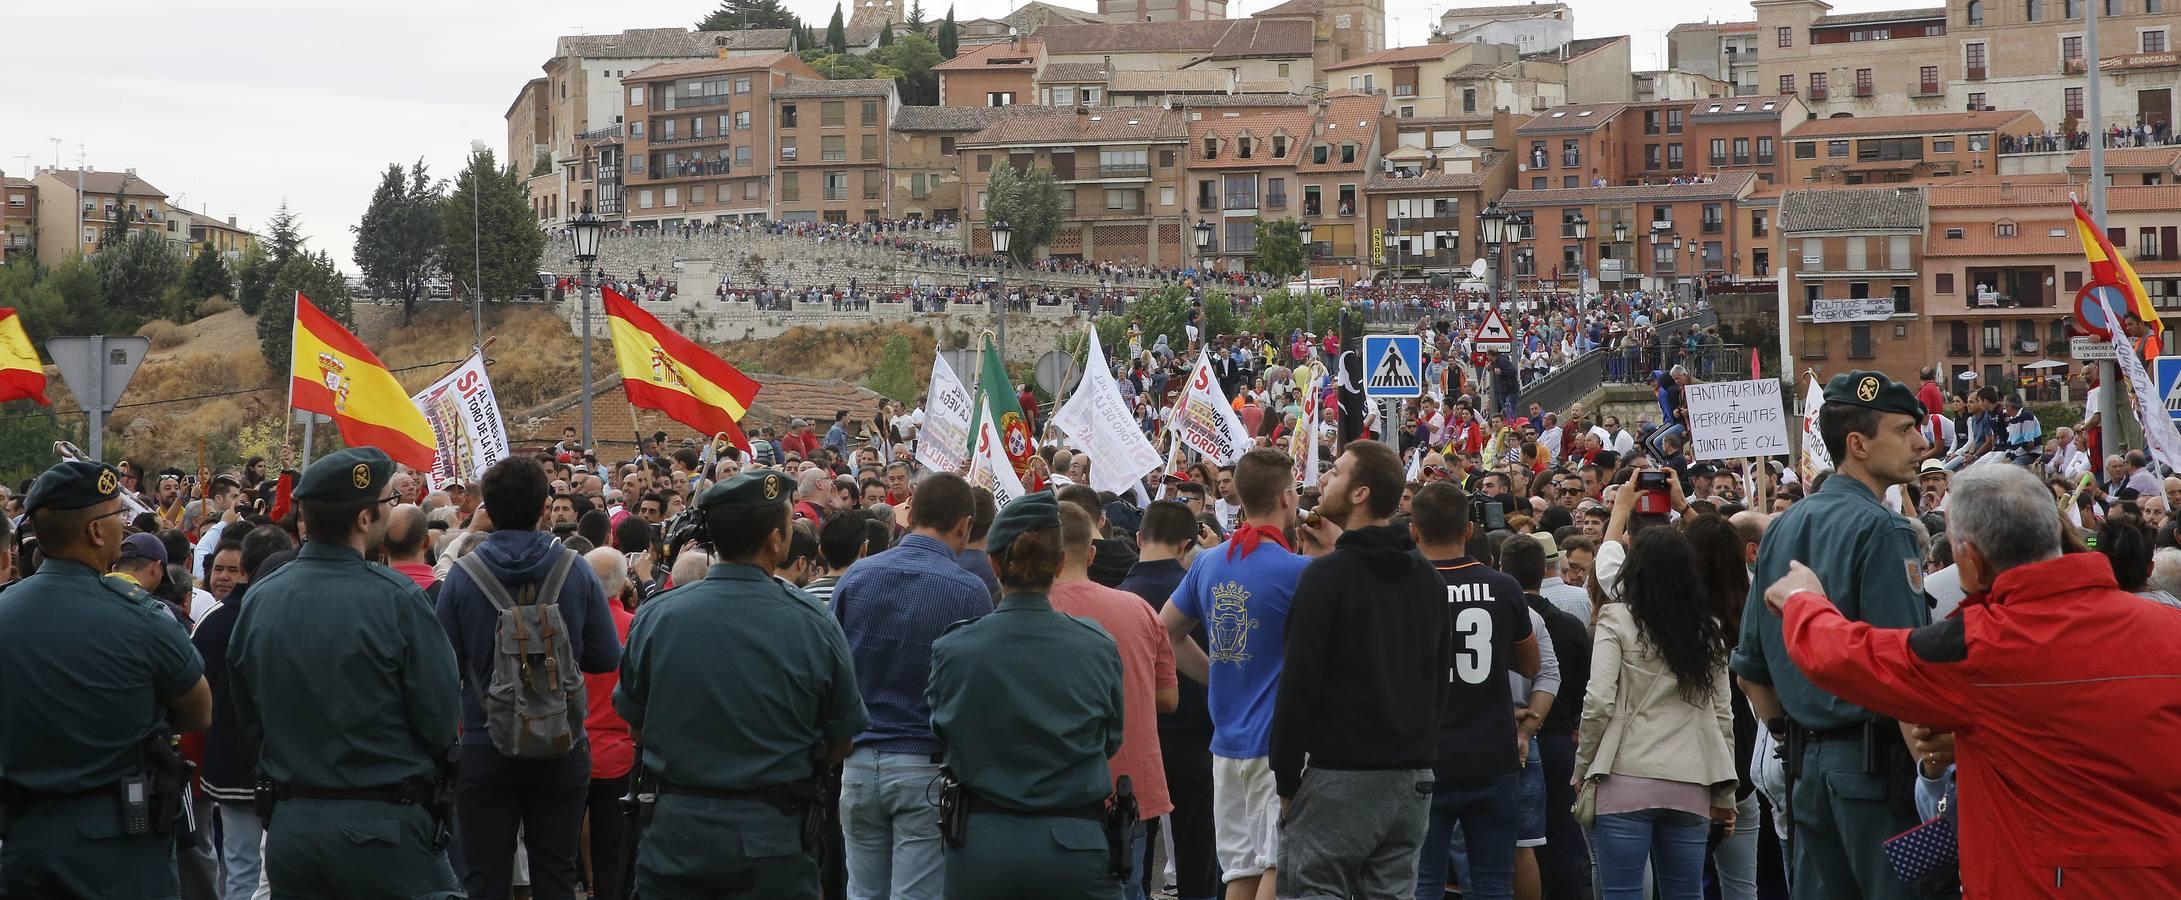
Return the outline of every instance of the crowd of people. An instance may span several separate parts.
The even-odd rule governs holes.
[[[1706,338],[1666,297],[1543,298],[1507,353],[1466,343],[1476,313],[1451,302],[1422,319],[1425,395],[1386,415],[1355,399],[1342,334],[1221,335],[1193,315],[1179,339],[1132,330],[1108,362],[1148,435],[1163,434],[1200,348],[1251,437],[1232,459],[1183,460],[1120,492],[1093,489],[1094,458],[1059,438],[1024,385],[1037,446],[1019,473],[1030,493],[1004,505],[960,475],[917,463],[921,403],[753,429],[749,448],[659,433],[630,448],[583,446],[575,430],[469,478],[435,483],[364,447],[301,466],[255,458],[186,471],[70,460],[9,492],[0,582],[0,781],[10,818],[0,854],[0,896],[348,896],[597,897],[1094,897],[1615,898],[2171,896],[2181,892],[2181,801],[2161,754],[2181,732],[2181,547],[2175,536],[2181,484],[2138,453],[2104,457],[2095,414],[2046,436],[2017,397],[1850,371],[1827,385],[1816,430],[1833,470],[1693,459],[1685,394]],[[1658,404],[1635,415],[1519,402],[1532,354],[1551,362],[1603,345],[1642,353]],[[178,796],[156,774],[162,749],[195,764]],[[1291,456],[1304,427],[1320,435],[1316,468]]]

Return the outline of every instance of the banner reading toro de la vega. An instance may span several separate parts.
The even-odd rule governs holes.
[[[1207,354],[1200,353],[1200,358],[1191,375],[1172,425],[1183,444],[1220,465],[1233,463],[1251,448],[1251,439],[1228,402],[1214,375]]]
[[[508,456],[508,440],[502,415],[480,354],[473,357],[411,398],[422,412],[437,440],[438,448],[432,469],[427,474],[431,489],[436,490],[453,481],[475,481],[489,467]]]

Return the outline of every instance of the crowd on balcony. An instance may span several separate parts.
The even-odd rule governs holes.
[[[2094,133],[2079,129],[2072,132],[2054,130],[2018,135],[2000,135],[1999,140],[2000,152],[2005,154],[2024,153],[2050,153],[2088,149]],[[2134,127],[2115,125],[2102,132],[2105,147],[2112,149],[2165,146],[2181,143],[2171,124],[2138,122]]]

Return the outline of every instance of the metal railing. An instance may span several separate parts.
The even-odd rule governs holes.
[[[1521,387],[1517,395],[1517,409],[1525,409],[1533,400],[1544,410],[1561,411],[1603,383],[1635,383],[1649,380],[1651,372],[1678,363],[1691,366],[1690,371],[1715,372],[1721,378],[1747,377],[1728,372],[1747,369],[1747,349],[1738,347],[1740,364],[1724,360],[1726,345],[1704,345],[1692,355],[1665,343],[1679,332],[1718,323],[1717,311],[1707,309],[1698,314],[1658,324],[1652,331],[1661,341],[1645,347],[1591,350],[1559,368]],[[1708,377],[1699,373],[1700,381]]]

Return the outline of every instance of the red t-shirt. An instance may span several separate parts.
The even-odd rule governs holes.
[[[1114,638],[1122,665],[1124,724],[1124,742],[1108,764],[1113,777],[1129,776],[1140,807],[1140,819],[1148,820],[1173,810],[1165,778],[1159,740],[1155,692],[1178,685],[1171,643],[1150,606],[1139,596],[1086,581],[1053,584],[1047,595],[1056,612],[1088,618],[1098,623]]]
[[[1943,392],[1935,382],[1924,382],[1918,389],[1917,396],[1919,401],[1929,414],[1936,415],[1944,414],[1944,399]]]
[[[628,723],[613,709],[612,694],[618,683],[618,671],[599,674],[585,674],[587,708],[584,726],[589,736],[592,779],[611,779],[627,775],[633,767],[634,747]],[[626,645],[634,614],[624,608],[619,599],[608,597],[607,605],[620,641]]]

